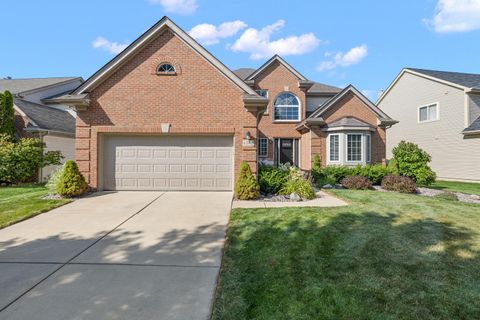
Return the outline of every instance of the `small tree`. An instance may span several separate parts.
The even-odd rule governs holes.
[[[259,197],[260,188],[258,183],[250,168],[249,164],[245,162],[241,162],[240,173],[235,184],[234,192],[237,199],[243,200],[247,200],[256,199]]]
[[[14,118],[13,95],[8,91],[6,91],[2,94],[0,94],[0,134],[7,134],[8,136],[15,137]]]
[[[431,160],[431,156],[417,145],[410,142],[402,141],[392,150],[399,174],[403,176],[409,177],[415,181],[418,185],[429,185],[435,181],[436,175],[428,165]]]
[[[57,183],[56,190],[58,194],[64,197],[69,197],[78,196],[86,192],[88,188],[88,184],[86,182],[84,177],[80,172],[76,163],[72,160],[69,160],[65,163],[59,179]]]

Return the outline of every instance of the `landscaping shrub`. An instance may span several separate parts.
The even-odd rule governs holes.
[[[59,165],[62,157],[60,151],[49,151],[44,154],[45,144],[41,140],[33,138],[23,138],[16,141],[10,136],[6,134],[0,134],[0,182],[7,183],[17,183],[31,181],[35,179],[39,169],[49,165]]]
[[[3,92],[5,93],[0,93],[0,134],[5,134],[10,137],[14,138],[15,134],[14,121],[14,116],[13,95],[8,91]]]
[[[348,189],[361,190],[365,190],[372,189],[372,183],[370,180],[363,176],[355,175],[357,176],[350,176],[342,179],[341,182],[342,186],[343,186]]]
[[[452,192],[443,192],[434,196],[434,198],[446,200],[451,201],[458,201],[458,198],[456,194]]]
[[[388,175],[383,178],[381,185],[385,190],[391,191],[395,191],[403,193],[416,193],[416,186],[414,181],[410,178],[405,176],[393,175]]]
[[[388,175],[394,174],[396,172],[391,168],[386,167],[380,164],[370,164],[372,165],[358,166],[353,167],[345,166],[328,166],[322,169],[320,173],[315,177],[317,185],[322,186],[326,184],[335,184],[341,182],[344,178],[352,176],[362,176],[368,179],[374,184],[380,184],[383,178]]]
[[[277,168],[272,166],[263,165],[259,167],[259,179],[260,191],[266,194],[277,194],[286,182],[288,179],[288,171],[281,168]]]
[[[302,199],[311,199],[315,197],[315,193],[312,185],[310,181],[305,179],[302,172],[298,169],[290,166],[288,174],[288,179],[280,191],[280,194],[287,195],[294,193],[298,194]]]
[[[392,150],[397,165],[399,174],[405,176],[412,178],[418,185],[429,185],[435,181],[436,175],[428,165],[431,160],[431,156],[426,152],[413,143],[402,141]]]
[[[316,154],[317,155],[314,155],[312,162],[312,167],[311,171],[315,182],[317,182],[317,180],[320,180],[322,176],[322,166],[321,159],[320,155]]]
[[[352,167],[344,166],[325,166],[327,167],[323,168],[321,172],[323,177],[328,177],[333,178],[335,179],[335,183],[339,183],[345,177],[353,175],[353,169]]]
[[[51,195],[56,194],[57,192],[57,186],[60,180],[60,178],[63,172],[64,166],[62,166],[50,174],[48,181],[46,184],[46,187]]]
[[[249,164],[245,162],[242,162],[240,168],[240,173],[235,184],[234,192],[237,199],[243,200],[247,200],[256,199],[259,197],[260,188],[258,183],[250,168]]]
[[[56,187],[57,194],[63,197],[70,197],[77,196],[81,195],[87,191],[88,185],[85,180],[83,176],[80,172],[76,163],[72,160],[68,160],[64,165],[63,171],[62,169],[59,180]]]

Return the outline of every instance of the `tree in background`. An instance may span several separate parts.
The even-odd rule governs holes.
[[[0,134],[5,134],[13,138],[15,134],[14,121],[14,117],[13,96],[9,91],[6,91],[2,94],[0,94]]]

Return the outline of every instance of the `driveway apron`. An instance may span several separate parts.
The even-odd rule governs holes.
[[[110,193],[99,193],[4,229],[0,233],[0,319],[208,319],[220,265],[232,194],[227,192],[114,192]]]

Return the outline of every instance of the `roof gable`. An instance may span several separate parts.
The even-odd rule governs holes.
[[[282,65],[295,76],[298,80],[306,81],[309,80],[305,77],[289,64],[282,58],[278,55],[275,55],[271,58],[255,71],[246,78],[245,81],[253,80],[260,74],[268,67],[273,63],[276,62],[280,63]]]
[[[125,63],[160,34],[168,29],[176,36],[207,61],[223,75],[246,93],[257,96],[256,92],[246,84],[228,68],[172,21],[165,16],[153,26],[138,38],[124,50],[101,68],[72,93],[76,95],[86,93],[91,91]]]
[[[401,78],[405,73],[408,73],[426,79],[437,82],[462,90],[466,91],[473,90],[480,90],[480,74],[474,74],[451,72],[430,70],[413,68],[403,68],[400,72],[383,93],[381,94],[376,103],[378,105]]]
[[[357,89],[353,85],[349,85],[339,93],[333,97],[328,101],[311,114],[309,118],[320,118],[326,111],[335,106],[337,102],[350,93],[358,97],[377,117],[381,122],[388,123],[396,123],[396,121],[392,119],[374,104]]]

